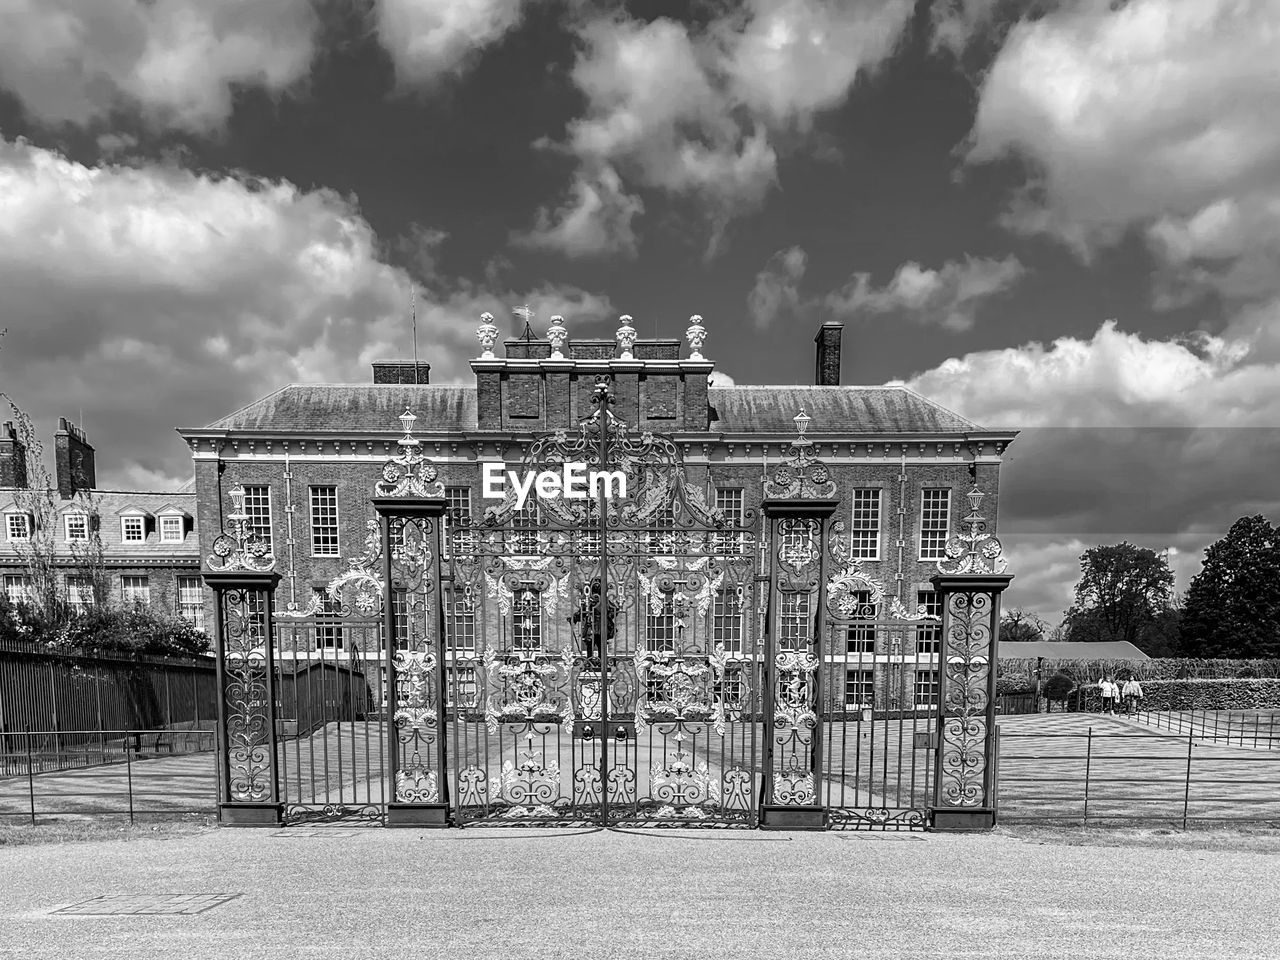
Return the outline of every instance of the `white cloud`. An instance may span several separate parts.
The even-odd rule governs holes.
[[[1172,341],[1148,339],[1121,331],[1114,321],[1106,321],[1089,341],[1064,336],[1046,346],[1035,341],[1020,347],[976,352],[952,359],[907,381],[912,388],[981,423],[1019,427],[1280,427],[1280,365],[1250,361],[1248,343],[1200,334]]]
[[[1273,67],[1280,55],[1280,0],[1133,0],[1124,4],[1082,0],[1014,25],[984,80],[968,148],[968,160],[977,164],[1015,153],[1031,162],[1032,177],[1011,208],[1007,222],[1020,230],[1054,233],[1087,255],[1133,228],[1148,229],[1154,250],[1180,271],[1185,266],[1197,285],[1223,284],[1229,292],[1254,285],[1263,256],[1274,275],[1280,259],[1275,239],[1280,229],[1280,73]],[[1225,262],[1188,264],[1190,258],[1212,256],[1222,249]],[[1239,276],[1236,259],[1253,259]]]
[[[806,271],[807,255],[801,247],[794,246],[775,253],[757,276],[755,284],[747,299],[748,313],[757,327],[762,328],[769,326],[781,316],[796,309],[800,302],[798,286]]]
[[[0,143],[0,325],[9,327],[0,357],[5,390],[42,420],[84,412],[86,427],[99,450],[99,475],[105,479],[184,474],[187,454],[172,428],[206,423],[290,381],[366,382],[374,357],[408,354],[409,276],[380,259],[378,237],[350,202],[327,190],[305,192],[289,183],[206,176],[171,167],[87,167],[26,143]],[[509,317],[510,304],[530,302],[543,318],[557,312],[569,318],[571,330],[614,313],[611,303],[591,293],[549,285],[520,292],[432,276],[418,295],[419,348],[437,383],[468,378],[467,360],[479,353],[475,330],[481,311]],[[434,249],[439,233],[423,229],[423,241]]]
[[[808,131],[815,114],[841,104],[857,77],[888,57],[912,11],[909,0],[887,0],[854,4],[826,0],[751,0],[741,9],[722,15],[701,31],[663,17],[646,23],[621,15],[591,15],[576,27],[582,45],[571,76],[586,99],[585,113],[570,124],[563,147],[588,171],[615,168],[630,192],[644,188],[696,199],[711,223],[710,254],[717,250],[728,222],[758,210],[777,181],[777,138],[791,131]],[[580,171],[577,184],[590,179]]]
[[[637,241],[632,225],[633,219],[644,211],[644,205],[638,197],[626,193],[616,172],[612,167],[606,165],[594,174],[588,174],[584,168],[577,172],[567,200],[554,212],[545,207],[539,210],[534,227],[528,232],[514,234],[513,241],[525,246],[555,250],[575,258],[615,254],[633,257],[637,254]]]
[[[915,321],[955,331],[962,331],[972,328],[977,310],[982,303],[1011,289],[1026,272],[1017,258],[1011,255],[1001,260],[967,257],[964,262],[948,262],[937,270],[925,268],[913,261],[901,265],[887,285],[879,289],[872,287],[869,273],[857,273],[844,288],[826,298],[828,308],[840,315],[848,314],[901,312]]]
[[[733,377],[721,371],[713,370],[709,377],[708,383],[712,387],[730,387],[734,386],[736,382]]]
[[[203,133],[218,130],[230,114],[234,87],[254,84],[274,93],[287,90],[307,76],[315,50],[317,17],[311,0],[275,0],[269,3],[246,3],[241,0],[169,0],[147,3],[131,0],[8,0],[0,5],[0,85],[14,94],[32,116],[47,123],[86,124],[106,117],[113,109],[136,109],[150,124]]]
[[[520,23],[524,8],[524,0],[376,0],[376,26],[380,41],[391,57],[401,83],[423,84],[435,82],[448,76],[461,74],[483,48],[499,40]]]
[[[751,14],[744,28],[736,29],[732,21],[722,20],[712,26],[725,48],[723,67],[731,97],[746,106],[756,118],[778,129],[792,125],[807,130],[815,113],[841,105],[859,74],[875,67],[892,53],[913,10],[911,0],[889,0],[871,3],[819,2],[812,0],[750,0],[747,6]]]

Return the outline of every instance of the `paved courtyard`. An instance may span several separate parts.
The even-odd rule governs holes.
[[[225,828],[153,838],[0,847],[0,956],[30,958],[371,958],[376,957],[581,958],[887,958],[891,957],[1268,958],[1280,956],[1278,844],[1249,849],[1158,848],[1149,844],[1116,846],[1113,832],[1092,833],[1078,846],[1065,835],[808,834],[475,830],[440,832],[342,829],[234,830]],[[84,904],[108,894],[122,899]]]

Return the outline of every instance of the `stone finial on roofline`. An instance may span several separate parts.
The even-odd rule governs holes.
[[[636,328],[630,324],[633,318],[629,315],[623,315],[619,317],[620,325],[615,334],[617,343],[621,351],[620,360],[630,360],[634,359],[632,351],[637,334]]]
[[[707,334],[707,329],[702,323],[702,316],[694,314],[690,318],[690,325],[685,332],[690,346],[690,360],[699,361],[704,360],[701,350]]]

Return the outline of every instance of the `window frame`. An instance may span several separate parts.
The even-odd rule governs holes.
[[[122,544],[145,544],[147,540],[146,517],[141,514],[127,514],[120,517],[121,539]],[[133,538],[128,535],[128,525],[137,522],[141,537]]]
[[[309,527],[311,558],[334,558],[341,557],[340,516],[337,484],[313,484],[308,487]],[[332,515],[332,523],[317,524],[317,498],[318,494],[331,495]],[[317,548],[317,537],[318,531],[327,544],[330,526],[332,530],[332,552],[320,552]],[[328,505],[321,503],[319,508],[323,509]]]
[[[186,526],[185,517],[181,514],[160,514],[158,520],[158,529],[159,543],[184,543],[186,532]],[[165,535],[165,527],[167,522],[177,521],[178,536],[175,538]]]
[[[15,510],[5,512],[5,523],[6,537],[9,542],[30,542],[33,531],[34,524],[32,515],[28,511]],[[22,520],[25,535],[20,537],[13,536],[13,520]]]
[[[66,543],[85,543],[90,541],[90,529],[89,514],[82,511],[71,511],[63,515],[64,537]],[[73,520],[82,520],[84,527],[84,537],[71,537],[71,525]]]
[[[953,507],[952,491],[950,487],[926,487],[921,489],[920,508],[918,515],[919,522],[917,534],[917,562],[929,562],[945,558],[946,545],[951,535],[951,518]],[[936,535],[938,530],[926,531],[926,508],[929,504],[929,494],[945,494],[945,525],[942,529],[934,553],[926,553],[926,532]]]
[[[192,624],[198,630],[204,633],[204,588],[200,577],[195,575],[178,575],[176,579],[176,612],[178,617]],[[198,598],[197,603],[191,603],[184,601],[184,590],[194,589]],[[189,616],[187,612],[193,612],[195,616]]]
[[[151,603],[150,580],[149,575],[137,574],[121,574],[120,578],[121,604],[138,604],[143,606],[150,607]],[[129,594],[131,587],[126,583],[131,580],[136,581],[142,581],[141,587],[145,592],[143,599],[135,597],[131,598]],[[136,589],[138,584],[134,584],[131,589]]]
[[[248,516],[249,530],[264,539],[269,553],[274,553],[274,526],[272,489],[270,484],[242,484],[245,493],[243,509]],[[265,503],[265,515],[262,512],[262,503],[256,491],[266,490]],[[265,516],[265,526],[261,521],[263,515]]]
[[[884,492],[882,487],[857,487],[852,489],[850,495],[850,510],[849,545],[852,558],[870,562],[877,562],[881,560],[881,551],[884,533],[883,522],[883,510]],[[858,528],[859,494],[874,494],[874,527]],[[870,555],[863,555],[855,545],[855,536],[858,532],[869,533],[874,530],[873,548]]]

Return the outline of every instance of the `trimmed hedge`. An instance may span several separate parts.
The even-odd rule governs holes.
[[[1145,710],[1233,710],[1280,708],[1280,678],[1242,678],[1222,679],[1190,678],[1177,680],[1140,680],[1144,695],[1139,706]],[[1099,688],[1095,683],[1079,688],[1080,710],[1095,711],[1100,707]]]
[[[1128,678],[1133,675],[1142,683],[1159,680],[1192,679],[1280,678],[1280,659],[1219,659],[1157,658],[1146,661],[1124,660],[1060,660],[1044,659],[1041,677],[1046,679],[1057,671],[1066,672],[1082,683],[1094,682],[1105,676]],[[1009,681],[1010,693],[1032,692],[1035,685],[1036,660],[1000,658],[998,665],[998,676]]]

